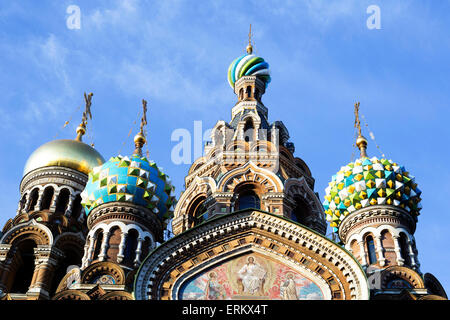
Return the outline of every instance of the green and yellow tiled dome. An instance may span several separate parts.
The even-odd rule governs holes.
[[[332,180],[329,185],[325,190],[326,194],[323,204],[326,215],[326,219],[330,224],[334,232],[337,232],[340,224],[347,216],[358,209],[374,205],[390,205],[403,208],[407,211],[416,219],[421,209],[420,198],[421,191],[418,188],[414,177],[403,167],[391,160],[383,159],[363,157],[342,167],[340,171],[333,175]]]
[[[132,154],[131,158],[127,157],[118,156],[110,158],[107,162],[100,166],[95,167],[89,174],[89,178],[85,188],[81,194],[83,206],[87,216],[95,208],[105,203],[114,202],[128,202],[148,208],[164,223],[173,216],[174,205],[176,201],[173,195],[174,189],[168,176],[162,172],[154,162],[149,162],[146,158],[136,154]]]

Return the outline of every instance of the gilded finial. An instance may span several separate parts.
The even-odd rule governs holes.
[[[146,139],[144,133],[144,127],[147,123],[146,115],[147,109],[147,101],[143,99],[142,102],[143,110],[143,114],[141,120],[140,131],[134,138],[135,145],[135,149],[134,154],[139,155],[137,156],[142,156],[142,148],[146,142]]]
[[[248,37],[248,45],[246,49],[246,50],[248,54],[252,54],[253,50],[253,47],[251,41],[251,35],[252,37],[251,30],[251,23],[250,26]]]
[[[88,118],[92,120],[91,108],[90,110],[91,105],[91,101],[93,94],[92,92],[87,95],[84,92],[85,104],[85,111],[83,112],[82,121],[80,125],[78,126],[76,130],[77,134],[76,141],[82,141],[82,137],[86,132],[86,127]]]
[[[367,150],[367,145],[368,141],[367,140],[361,133],[361,126],[359,116],[359,112],[360,102],[356,102],[354,106],[355,110],[354,109],[355,116],[355,120],[354,127],[357,128],[358,132],[358,136],[356,142],[356,144],[360,151],[360,155],[362,159],[363,158],[367,157],[366,148]]]

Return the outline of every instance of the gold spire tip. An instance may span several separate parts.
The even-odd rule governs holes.
[[[354,127],[357,128],[358,132],[358,136],[356,140],[356,144],[360,151],[360,157],[363,158],[367,157],[366,148],[367,150],[367,145],[368,141],[367,140],[361,133],[361,126],[360,122],[359,115],[360,102],[356,102],[354,106],[355,120]]]
[[[147,125],[147,120],[146,116],[147,110],[147,102],[145,99],[142,100],[143,112],[141,119],[140,131],[134,138],[135,145],[135,149],[134,154],[139,155],[137,156],[142,156],[142,149],[143,145],[147,142],[144,133],[144,126]]]
[[[251,23],[250,26],[248,37],[248,45],[246,49],[246,50],[248,54],[252,54],[253,50],[253,47],[251,41],[252,34],[251,31]]]

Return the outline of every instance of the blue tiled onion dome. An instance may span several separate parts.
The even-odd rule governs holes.
[[[165,225],[168,219],[172,218],[174,208],[176,201],[174,194],[174,189],[169,178],[155,163],[133,153],[132,158],[119,156],[110,158],[107,162],[100,166],[95,167],[89,174],[88,181],[85,188],[81,194],[83,206],[87,216],[96,207],[105,203],[116,202],[128,202],[145,207],[151,210]]]
[[[234,89],[234,85],[241,77],[253,75],[258,77],[264,82],[266,87],[271,80],[269,69],[269,65],[264,59],[253,54],[245,54],[235,59],[230,65],[228,69],[228,81],[232,89]]]
[[[326,214],[326,218],[334,232],[337,232],[340,224],[348,215],[357,210],[363,208],[373,205],[390,205],[402,208],[411,214],[416,221],[422,207],[420,203],[420,199],[421,192],[415,181],[415,177],[410,174],[404,167],[390,160],[374,157],[370,158],[364,157],[343,166],[337,174],[332,176],[332,180],[329,185],[325,190],[326,195],[323,205]]]

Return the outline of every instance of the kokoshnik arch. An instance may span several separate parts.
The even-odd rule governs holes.
[[[314,187],[315,181],[306,163],[297,157],[287,129],[281,121],[269,122],[268,108],[261,102],[271,80],[268,63],[261,57],[254,55],[250,37],[247,52],[234,60],[228,70],[228,81],[238,99],[231,111],[231,122],[218,121],[211,132],[211,141],[205,145],[205,156],[194,161],[185,179],[185,188],[177,202],[169,177],[152,161],[142,155],[142,146],[147,143],[143,128],[146,124],[147,101],[143,100],[143,115],[139,132],[135,137],[135,150],[131,156],[116,155],[106,161],[96,149],[82,142],[90,112],[92,94],[85,95],[86,108],[75,140],[55,140],[40,146],[28,159],[20,186],[21,194],[16,216],[5,224],[0,237],[0,299],[109,300],[151,299],[164,300],[187,299],[292,300],[447,299],[445,291],[433,275],[421,271],[414,234],[420,210],[420,191],[413,176],[402,166],[391,160],[367,157],[367,141],[361,134],[357,103],[355,109],[360,158],[344,166],[333,176],[322,203]],[[162,234],[171,220],[174,237],[166,241]],[[325,235],[328,224],[341,240],[330,240]]]

